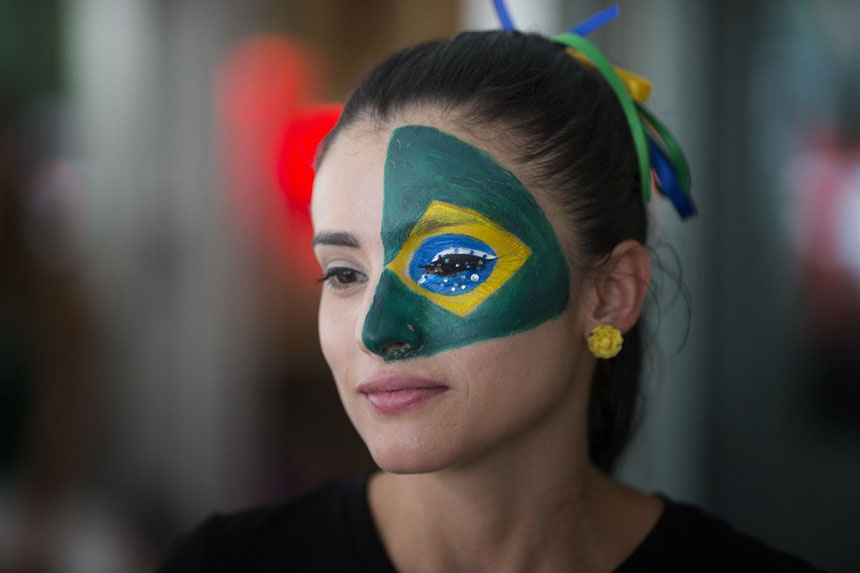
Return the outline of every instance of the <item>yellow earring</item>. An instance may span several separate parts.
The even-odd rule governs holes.
[[[598,358],[607,359],[615,357],[622,350],[623,338],[621,332],[616,328],[610,325],[602,325],[593,329],[588,338],[588,346],[591,352]]]

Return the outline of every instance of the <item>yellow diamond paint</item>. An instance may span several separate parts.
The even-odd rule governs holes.
[[[468,314],[504,285],[523,265],[531,255],[530,248],[512,234],[474,210],[439,201],[433,201],[413,228],[409,236],[396,256],[387,266],[408,288],[439,306],[461,317]],[[418,285],[409,275],[409,267],[413,255],[426,239],[443,233],[469,236],[483,242],[493,249],[497,258],[492,272],[487,280],[471,291],[460,295],[446,296],[431,292]]]

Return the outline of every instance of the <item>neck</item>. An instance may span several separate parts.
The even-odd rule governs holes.
[[[416,566],[430,570],[538,570],[540,565],[556,564],[547,570],[562,570],[561,563],[580,562],[587,560],[573,545],[558,543],[563,539],[591,539],[589,520],[592,478],[588,471],[566,482],[547,479],[538,472],[525,468],[501,476],[496,472],[455,472],[450,470],[436,474],[398,476],[389,483],[400,524],[419,523],[421,528],[393,528],[389,546],[396,563],[410,570]],[[422,557],[416,560],[416,547]]]

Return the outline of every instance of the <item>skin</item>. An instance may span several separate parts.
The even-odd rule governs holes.
[[[381,234],[386,152],[394,128],[409,125],[429,125],[487,152],[526,184],[564,246],[574,242],[553,204],[495,142],[502,139],[494,133],[460,129],[457,122],[431,109],[407,111],[384,127],[359,122],[338,134],[317,171],[311,208],[316,236],[349,238],[353,244],[316,244],[315,251],[323,271],[348,268],[325,282],[319,312],[319,339],[347,413],[382,471],[371,479],[368,496],[383,545],[397,570],[425,571],[611,571],[636,549],[662,512],[662,501],[619,484],[593,467],[587,456],[586,418],[589,384],[596,362],[586,347],[587,334],[598,324],[612,324],[625,333],[637,322],[651,274],[647,254],[638,242],[621,242],[595,276],[570,278],[569,304],[562,313],[530,329],[404,360],[387,360],[366,346],[361,334],[386,262]],[[385,375],[414,375],[441,381],[450,388],[416,409],[394,415],[379,415],[356,388],[365,380]],[[569,262],[573,262],[573,249],[564,249]]]

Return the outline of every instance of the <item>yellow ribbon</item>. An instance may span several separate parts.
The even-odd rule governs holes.
[[[612,66],[625,85],[633,100],[640,103],[646,103],[650,98],[652,89],[652,85],[650,81],[634,73],[617,66]],[[593,68],[594,66],[587,56],[580,52],[568,46],[566,53],[578,61]]]

